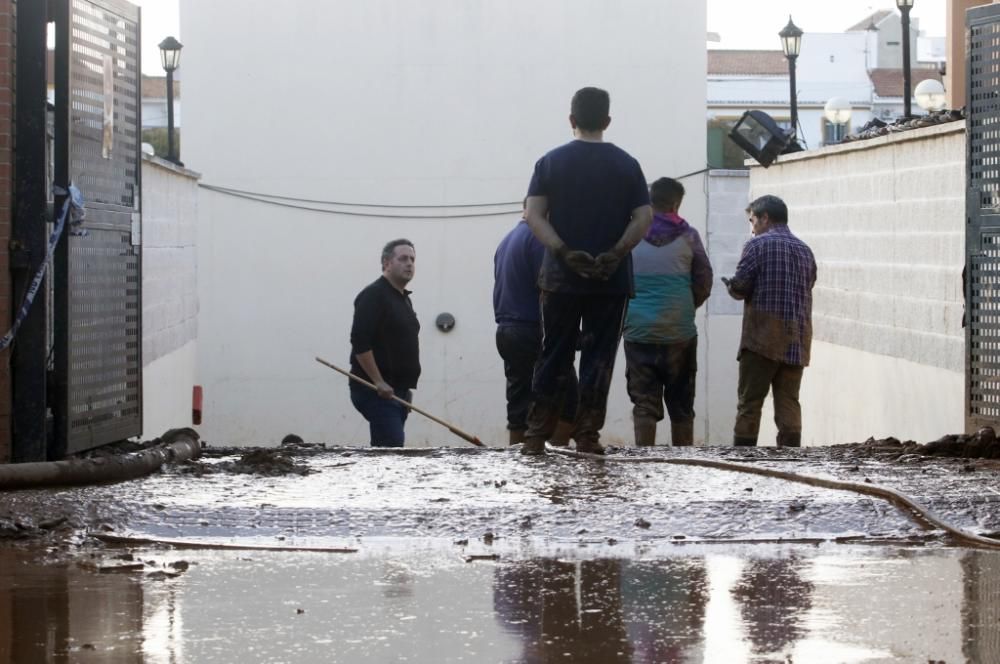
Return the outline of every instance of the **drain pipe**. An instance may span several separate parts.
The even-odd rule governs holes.
[[[194,459],[201,455],[201,446],[198,435],[193,429],[171,429],[162,436],[159,445],[142,451],[123,455],[113,455],[45,462],[0,465],[0,491],[18,489],[97,484],[118,482],[138,478],[154,472],[167,462]]]

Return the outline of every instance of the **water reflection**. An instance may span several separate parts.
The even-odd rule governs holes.
[[[199,664],[203,662],[415,662],[624,663],[765,662],[1000,661],[1000,553],[984,551],[833,547],[679,549],[676,557],[644,558],[513,558],[467,563],[451,549],[408,549],[344,557],[293,553],[185,552],[191,564],[182,575],[163,578],[181,556],[161,550],[138,550],[145,569],[107,573],[74,564],[39,565],[37,557],[0,548],[0,663]]]
[[[785,558],[749,560],[731,593],[740,605],[740,611],[752,653],[769,657],[758,661],[785,662],[795,644],[805,636],[807,629],[805,618],[812,605],[813,584],[803,579],[801,572],[804,563],[796,557]]]
[[[524,650],[519,661],[543,663],[557,661],[622,663],[631,662],[631,649],[622,614],[621,587],[621,562],[617,560],[566,562],[549,559],[538,559],[498,568],[494,585],[494,606],[499,620],[506,628],[520,637]]]

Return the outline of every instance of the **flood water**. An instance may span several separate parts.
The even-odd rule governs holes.
[[[304,476],[265,477],[174,468],[142,480],[117,485],[4,493],[0,515],[66,515],[73,528],[60,540],[0,544],[0,662],[224,663],[555,662],[605,663],[740,662],[1000,662],[1000,551],[956,547],[939,532],[928,531],[888,504],[854,494],[699,468],[584,462],[553,458],[530,460],[498,452],[387,454],[340,450],[300,459],[314,472]],[[782,453],[753,452],[742,460],[814,475],[875,482],[906,491],[963,529],[981,533],[1000,531],[996,469],[949,461],[894,465],[815,451]],[[136,543],[141,538],[214,546],[200,550]],[[723,457],[727,451],[693,450],[684,454]],[[132,544],[106,543],[107,536],[131,539]],[[201,470],[225,460],[203,460]]]
[[[41,567],[21,553],[0,551],[0,662],[45,662],[174,663],[229,662],[561,662],[602,663],[717,662],[1000,662],[1000,554],[983,551],[894,549],[833,545],[757,546],[684,549],[667,558],[568,556],[470,561],[434,547],[373,554],[218,551],[185,552],[144,549],[133,551],[143,569],[101,572],[78,563]],[[129,564],[108,551],[100,562],[104,568]],[[182,573],[168,565],[179,561],[190,564]]]

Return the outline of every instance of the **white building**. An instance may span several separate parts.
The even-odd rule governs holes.
[[[853,109],[850,125],[855,128],[870,120],[872,107],[871,82],[868,75],[869,39],[867,32],[848,33],[807,33],[803,36],[801,52],[796,64],[797,102],[800,129],[799,139],[804,148],[815,148],[838,140],[839,136],[833,132],[823,114],[824,105],[831,97],[841,97],[850,101]],[[789,64],[780,50],[733,51],[728,50],[711,50],[708,54],[708,119],[736,122],[745,110],[763,110],[784,126],[790,127],[790,97]]]
[[[421,322],[421,360],[424,368],[415,403],[488,441],[505,441],[504,377],[495,348],[491,301],[493,252],[499,239],[516,222],[535,159],[572,136],[567,121],[570,97],[579,86],[596,85],[611,91],[613,121],[606,137],[638,157],[648,178],[687,174],[705,167],[705,5],[699,0],[660,1],[560,0],[529,4],[482,0],[441,0],[432,4],[385,0],[305,0],[261,18],[236,0],[181,0],[181,26],[185,39],[185,162],[203,174],[203,185],[287,197],[291,200],[203,189],[199,205],[199,372],[205,391],[204,438],[218,444],[274,443],[291,430],[311,441],[367,443],[367,424],[349,403],[346,380],[314,361],[315,355],[346,365],[353,298],[379,274],[379,251],[386,241],[403,235],[415,241],[418,263],[412,298]],[[633,439],[621,357],[611,393],[606,438],[614,443]],[[408,425],[409,444],[462,444],[443,429],[414,415]],[[689,194],[682,211],[695,226],[704,229],[703,175],[685,179]],[[699,439],[706,430],[706,381],[699,383]],[[434,328],[435,316],[451,312],[458,323],[448,334]],[[669,76],[671,86],[650,85]]]
[[[167,128],[168,122],[166,84],[166,77],[158,77],[142,75],[142,95],[141,99],[142,111],[142,129]],[[180,82],[175,73],[173,102],[174,110],[174,128],[181,128],[181,107]]]

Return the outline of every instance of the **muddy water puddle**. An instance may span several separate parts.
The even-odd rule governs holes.
[[[176,551],[148,548],[108,550],[87,561],[42,565],[25,551],[0,550],[0,662],[61,662],[164,663],[249,662],[580,662],[584,663],[649,662],[1000,662],[1000,554],[982,551],[821,545],[695,546],[661,557],[591,555],[570,552],[560,557],[511,556],[471,561],[437,546],[413,542],[377,553],[337,554],[246,551]]]
[[[927,530],[887,503],[850,493],[702,468],[547,458],[526,460],[511,452],[436,450],[388,453],[343,449],[294,457],[308,472],[274,476],[227,472],[238,456],[216,455],[133,482],[104,486],[5,493],[0,502],[0,527],[36,538],[0,544],[0,663],[71,662],[169,663],[255,662],[611,662],[1000,662],[1000,552],[955,548],[939,531]],[[892,464],[820,450],[791,451],[700,449],[683,453],[904,490],[957,526],[979,534],[1000,532],[997,468],[944,459]],[[240,549],[192,549],[133,543],[141,538]],[[108,543],[109,538],[128,538],[133,544]],[[646,454],[679,455],[669,449]]]

